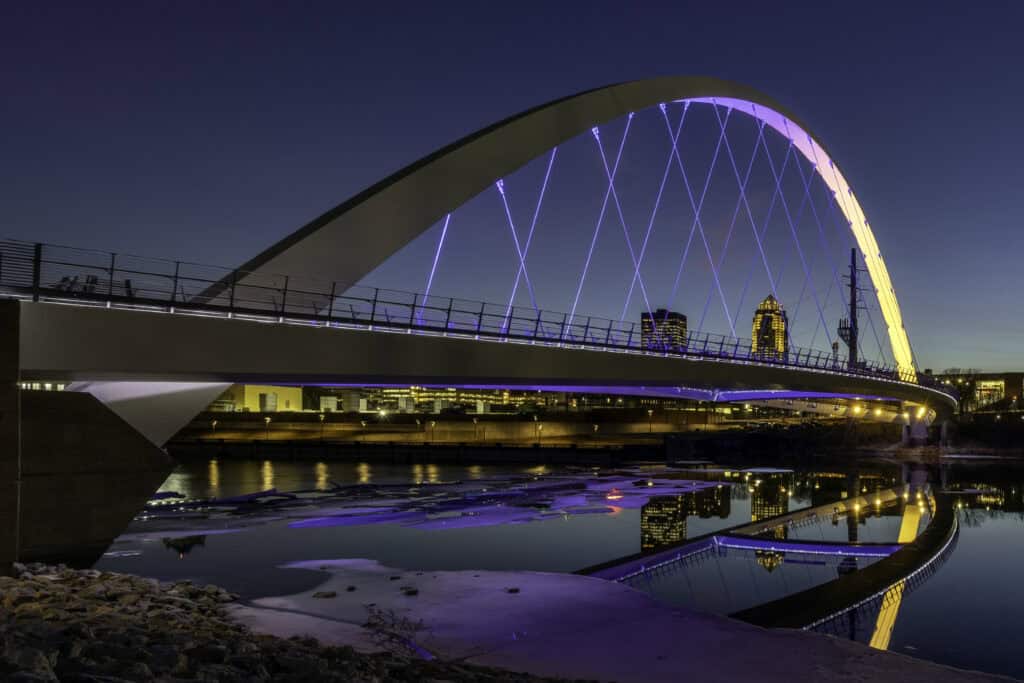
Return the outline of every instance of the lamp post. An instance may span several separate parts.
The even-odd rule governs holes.
[[[647,412],[649,420],[649,433],[653,433],[653,409],[648,409]]]
[[[430,424],[431,430],[431,443],[433,443],[435,439],[436,431],[436,421],[431,420]]]
[[[324,433],[325,413],[321,412],[319,413],[320,431],[320,441],[322,442],[324,437]]]
[[[215,419],[211,421],[211,429],[214,434],[216,433],[216,429],[218,424],[218,420]]]
[[[478,418],[474,417],[472,421],[473,421],[474,427],[474,440],[479,441],[478,432],[477,433]]]
[[[269,426],[272,420],[270,416],[264,416],[265,428],[265,440],[269,441]]]

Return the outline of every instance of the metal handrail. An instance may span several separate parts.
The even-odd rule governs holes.
[[[815,349],[791,347],[783,353],[756,351],[751,340],[708,333],[690,332],[678,345],[644,338],[636,323],[462,299],[386,289],[357,286],[339,294],[336,283],[176,261],[13,240],[0,240],[0,291],[37,300],[75,300],[93,305],[151,307],[169,311],[182,310],[225,314],[229,317],[271,316],[290,321],[400,329],[514,341],[647,352],[668,356],[721,359],[828,371],[925,385],[955,396],[948,386],[930,383],[925,376],[901,372],[892,365],[864,360],[851,368],[845,356]],[[226,282],[228,286],[211,297],[211,286]]]

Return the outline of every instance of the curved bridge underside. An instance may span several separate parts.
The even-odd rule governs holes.
[[[877,243],[851,187],[820,141],[793,114],[762,93],[740,84],[706,77],[665,77],[606,86],[547,103],[482,129],[406,167],[317,218],[241,266],[234,277],[240,282],[258,282],[285,273],[299,273],[328,283],[335,282],[343,292],[446,215],[504,177],[550,149],[601,124],[642,109],[673,101],[691,101],[725,106],[751,116],[789,140],[812,165],[833,194],[863,254],[885,320],[893,356],[903,377],[914,377],[914,363],[898,302]],[[225,290],[230,280],[226,279],[206,292],[212,298]]]
[[[220,318],[22,302],[20,316],[20,351],[23,376],[41,379],[70,379],[114,386],[120,383],[190,383],[249,382],[290,384],[490,386],[731,401],[789,398],[880,398],[912,402],[946,412],[952,408],[952,397],[932,389],[902,381],[823,370],[802,369],[745,361],[667,357],[653,353],[571,348],[554,345],[508,342],[292,324],[279,324]],[[67,345],[64,338],[68,329],[94,342],[88,345]],[[195,387],[189,384],[180,391],[185,398]]]

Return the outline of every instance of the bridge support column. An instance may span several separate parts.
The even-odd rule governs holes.
[[[170,472],[173,463],[165,453],[94,397],[86,393],[20,390],[18,364],[20,303],[3,300],[0,304],[0,480],[0,570],[9,571],[12,561],[38,561],[88,565],[94,562],[140,510]]]
[[[0,301],[0,575],[10,574],[11,564],[18,558],[18,524],[20,473],[20,412],[19,363],[19,307],[16,301]]]

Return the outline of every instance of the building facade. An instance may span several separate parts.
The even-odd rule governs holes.
[[[752,342],[751,351],[753,355],[769,358],[785,359],[788,353],[788,321],[786,313],[782,306],[773,295],[768,295],[758,307],[753,318],[751,338]]]
[[[661,308],[654,311],[641,313],[641,344],[644,348],[656,350],[681,350],[686,347],[687,339],[687,319],[685,315],[680,313]]]

